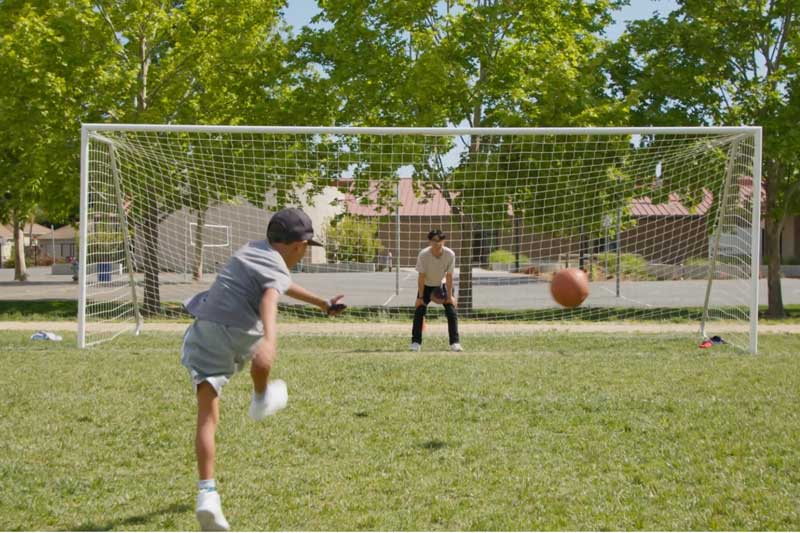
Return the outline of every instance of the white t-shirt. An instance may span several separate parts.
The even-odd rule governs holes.
[[[446,273],[453,273],[455,265],[455,253],[448,247],[443,247],[441,256],[437,257],[432,253],[432,248],[429,246],[419,252],[416,265],[416,271],[425,275],[425,286],[440,286]]]

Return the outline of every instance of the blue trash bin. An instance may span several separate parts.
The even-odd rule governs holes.
[[[112,278],[112,263],[98,263],[97,268],[98,282],[110,282]]]

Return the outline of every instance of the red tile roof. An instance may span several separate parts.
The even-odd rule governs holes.
[[[423,217],[451,215],[451,209],[449,204],[438,190],[429,191],[428,197],[417,197],[414,191],[411,178],[399,178],[401,207],[399,216],[416,216]],[[682,204],[677,194],[671,192],[667,203],[659,204],[653,204],[648,196],[643,197],[632,200],[631,214],[638,217],[653,216],[702,216],[707,213],[713,201],[713,194],[706,190],[702,202],[692,211]],[[362,216],[378,216],[390,214],[388,210],[384,209],[378,210],[376,206],[377,192],[375,183],[371,182],[366,196],[369,201],[366,205],[361,203],[353,194],[347,193],[344,200],[347,213]],[[752,178],[744,177],[740,179],[740,200],[743,204],[752,194]],[[338,185],[347,187],[349,180],[341,180]],[[765,200],[765,190],[762,186],[762,201]]]
[[[702,201],[692,212],[680,202],[678,194],[670,193],[667,203],[657,204],[653,204],[649,197],[644,197],[633,199],[631,203],[631,214],[636,217],[655,216],[702,216],[706,214],[711,205],[713,200],[713,196],[710,192],[706,190]]]
[[[24,225],[24,230],[23,232],[26,237],[30,235],[32,230],[34,238],[38,238],[51,232],[50,228],[48,228],[36,223],[28,223]],[[7,225],[0,225],[0,236],[6,239],[13,239],[13,226],[9,224]]]
[[[400,178],[399,183],[399,193],[401,206],[400,211],[400,216],[447,216],[451,215],[451,208],[439,190],[431,190],[427,196],[417,197],[413,189],[411,178]],[[377,192],[376,185],[371,182],[367,196],[369,203],[364,205],[353,194],[347,193],[344,198],[347,213],[355,215],[368,216],[380,216],[390,214],[389,210],[376,208]]]

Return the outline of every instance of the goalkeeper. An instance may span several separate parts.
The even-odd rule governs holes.
[[[445,246],[446,235],[439,229],[432,229],[427,236],[430,245],[419,252],[416,265],[416,270],[418,274],[417,292],[415,304],[415,312],[412,329],[411,351],[418,352],[421,348],[423,326],[428,304],[432,301],[443,305],[448,324],[448,330],[450,349],[455,352],[461,352],[462,348],[459,341],[458,323],[454,290],[453,276],[455,268],[455,253],[449,248]]]
[[[182,364],[188,369],[194,386],[198,409],[195,441],[199,478],[196,514],[202,530],[228,530],[229,526],[221,510],[221,501],[214,482],[215,452],[215,434],[219,418],[219,399],[223,387],[249,360],[253,390],[248,416],[257,421],[284,408],[288,400],[286,385],[282,380],[267,381],[277,356],[277,317],[279,296],[283,294],[316,306],[330,317],[343,310],[342,294],[326,301],[291,281],[290,271],[304,256],[308,246],[321,246],[313,237],[313,229],[311,219],[300,209],[288,208],[275,213],[269,222],[266,241],[253,241],[235,252],[208,291],[197,294],[186,302],[186,310],[196,318],[183,337]]]

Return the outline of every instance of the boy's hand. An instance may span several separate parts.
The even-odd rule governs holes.
[[[327,316],[335,316],[344,310],[347,306],[339,301],[344,298],[344,295],[337,295],[327,302],[325,302],[325,305],[322,309],[323,312],[327,314]]]

